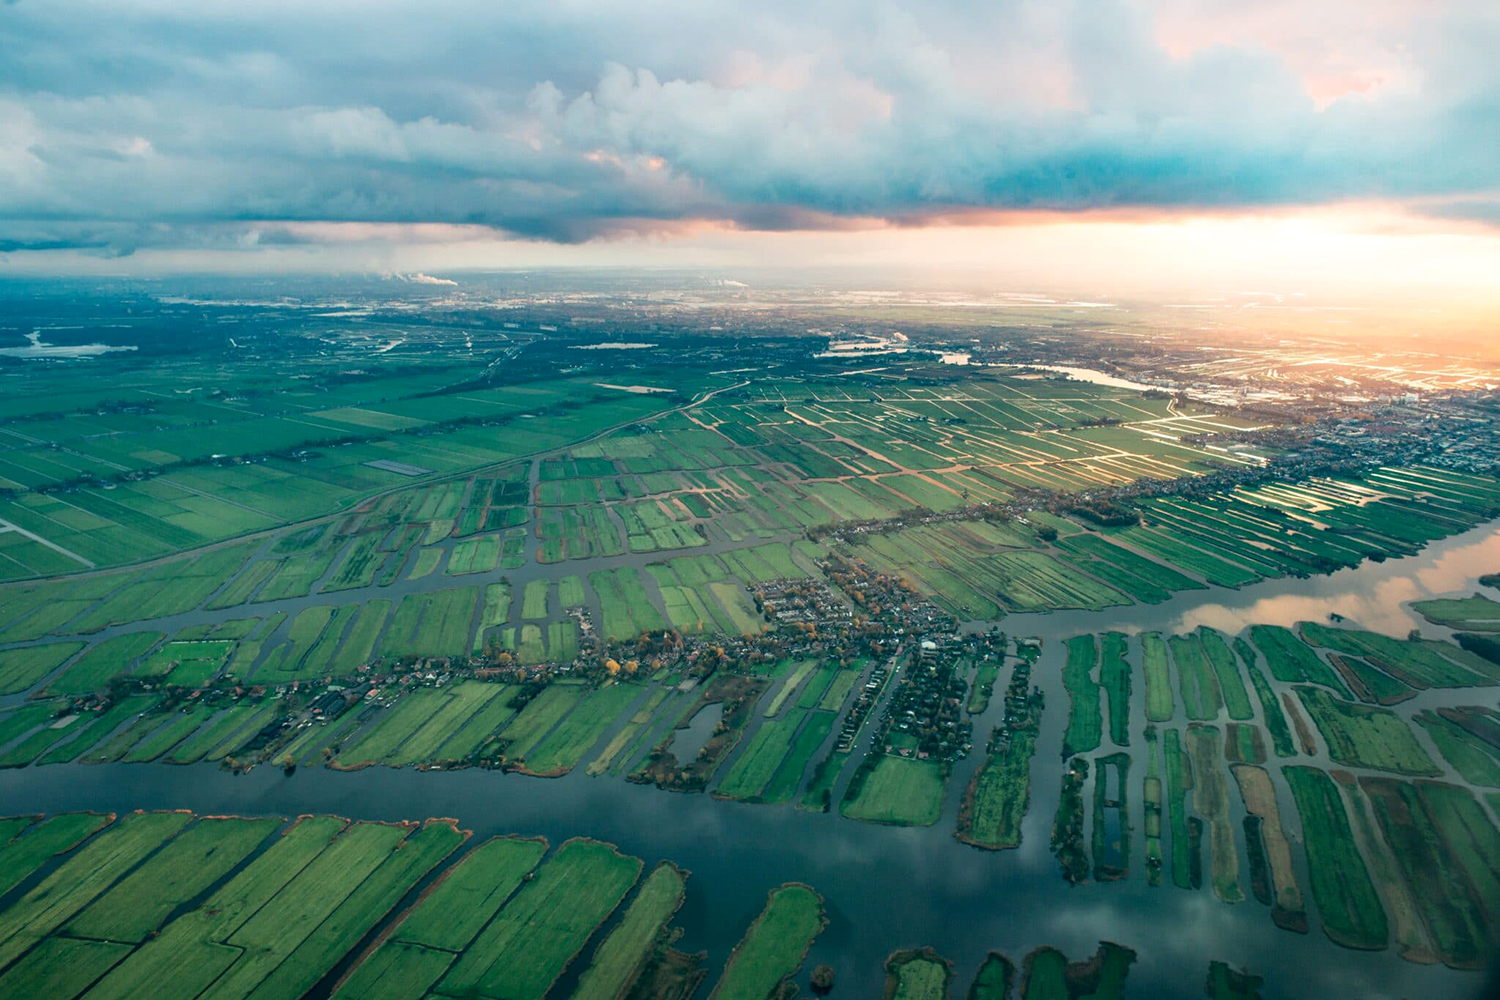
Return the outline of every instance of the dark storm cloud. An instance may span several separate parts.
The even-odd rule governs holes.
[[[925,217],[977,210],[1238,209],[1362,199],[1444,198],[1451,214],[1500,184],[1500,75],[1493,67],[1500,22],[1489,3],[1457,3],[1377,17],[1353,1],[1321,5],[1307,33],[1277,34],[1277,0],[1228,6],[1211,0],[923,5],[682,4],[283,1],[221,6],[170,0],[56,0],[7,4],[0,18],[0,240],[13,247],[259,246],[288,237],[276,224],[473,224],[531,238],[575,241],[708,219],[767,229],[835,227],[871,217],[918,225]],[[1231,46],[1203,33],[1231,18],[1247,19]],[[1339,47],[1318,40],[1341,25]]]

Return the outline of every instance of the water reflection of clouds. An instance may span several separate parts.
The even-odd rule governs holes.
[[[1242,946],[1250,935],[1260,937],[1260,929],[1249,929],[1234,909],[1219,902],[1205,886],[1200,892],[1173,894],[1170,905],[1143,910],[1140,898],[1122,896],[1114,901],[1096,894],[1091,901],[1070,902],[1070,906],[1051,909],[1043,923],[1045,940],[1056,942],[1077,942],[1080,949],[1086,947],[1088,953],[1069,954],[1070,961],[1088,958],[1102,931],[1118,935],[1121,925],[1134,924],[1143,931],[1151,924],[1161,925],[1139,936],[1138,953],[1148,941],[1156,959],[1182,968],[1205,962],[1204,956],[1219,957],[1231,940]],[[1119,941],[1128,946],[1131,941]]]
[[[1330,612],[1341,614],[1353,624],[1400,635],[1426,623],[1404,604],[1431,597],[1472,593],[1479,575],[1500,571],[1500,529],[1492,523],[1435,543],[1414,556],[1377,563],[1370,562],[1326,576],[1266,580],[1237,590],[1216,588],[1206,591],[1182,591],[1165,603],[1088,611],[1016,614],[1006,620],[1016,635],[1064,636],[1113,630],[1134,634],[1146,631],[1183,632],[1205,624],[1235,633],[1251,622],[1292,625],[1300,621],[1326,621]]]
[[[1048,908],[1039,925],[1043,941],[1062,950],[1071,963],[1089,960],[1102,940],[1111,940],[1136,950],[1136,960],[1126,978],[1132,996],[1181,996],[1179,983],[1194,977],[1206,977],[1210,961],[1219,960],[1266,979],[1266,995],[1390,1000],[1431,994],[1423,991],[1425,969],[1399,960],[1391,953],[1361,954],[1356,962],[1328,961],[1325,940],[1320,933],[1290,937],[1266,918],[1263,923],[1243,918],[1257,910],[1221,903],[1206,885],[1193,893],[1174,892],[1169,886],[1154,890],[1148,905],[1135,895],[1070,897],[1066,906]],[[1383,975],[1371,976],[1366,961],[1383,966]],[[1135,928],[1129,938],[1121,934],[1122,926]]]
[[[1470,583],[1479,575],[1500,571],[1500,532],[1496,532],[1472,545],[1441,553],[1435,558],[1430,565],[1420,568],[1415,575],[1432,594],[1443,594]]]
[[[1390,634],[1401,634],[1418,625],[1420,620],[1403,606],[1408,602],[1430,596],[1433,591],[1419,587],[1412,578],[1396,578],[1377,582],[1370,591],[1363,593],[1352,591],[1330,596],[1295,594],[1284,594],[1263,598],[1244,608],[1231,608],[1223,604],[1207,605],[1186,611],[1173,627],[1173,631],[1184,632],[1206,625],[1234,634],[1253,624],[1272,624],[1290,626],[1306,621],[1325,621],[1333,612],[1365,627]]]
[[[1203,625],[1234,633],[1255,622],[1290,626],[1303,621],[1323,621],[1334,613],[1364,627],[1398,636],[1425,623],[1406,606],[1411,602],[1471,590],[1478,575],[1500,570],[1500,532],[1491,531],[1480,539],[1444,550],[1440,544],[1417,556],[1378,564],[1371,563],[1327,577],[1281,583],[1304,592],[1270,594],[1236,606],[1234,597],[1252,595],[1254,587],[1228,596],[1227,600],[1190,607],[1167,626],[1174,631],[1186,632]]]

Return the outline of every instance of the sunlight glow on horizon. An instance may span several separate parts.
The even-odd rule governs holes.
[[[914,282],[948,271],[954,284],[985,277],[1008,283],[1116,296],[1201,296],[1250,287],[1321,296],[1352,296],[1386,305],[1408,299],[1457,310],[1499,311],[1494,276],[1500,273],[1500,231],[1478,225],[1437,222],[1378,203],[1232,214],[1137,212],[1108,213],[971,213],[929,218],[916,225],[851,219],[846,230],[753,231],[710,220],[683,221],[638,234],[567,244],[509,238],[484,227],[442,224],[266,223],[263,231],[280,236],[236,250],[148,249],[121,260],[74,255],[47,258],[48,273],[107,274],[246,273],[419,270],[433,272],[485,269],[593,267],[700,268],[719,271],[766,266],[865,268],[913,275]],[[35,273],[19,259],[0,273]]]

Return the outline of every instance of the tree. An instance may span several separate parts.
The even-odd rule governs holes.
[[[835,976],[833,968],[826,964],[821,964],[814,969],[811,975],[811,984],[814,992],[820,995],[825,995],[833,989],[835,982]]]

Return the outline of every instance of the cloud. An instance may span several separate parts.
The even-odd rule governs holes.
[[[421,273],[410,274],[398,276],[400,280],[404,280],[412,283],[425,285],[458,287],[458,282],[453,280],[440,278]]]
[[[106,241],[83,241],[62,237],[32,239],[16,238],[0,239],[0,253],[12,253],[22,251],[87,250],[104,250],[111,245]],[[6,0],[7,3],[12,3],[16,0]]]
[[[1500,72],[1493,68],[1500,16],[1485,0],[1431,6],[1395,1],[1375,17],[1353,0],[1325,3],[1305,31],[1283,16],[1288,0],[1226,3],[1222,0],[1009,0],[976,8],[966,4],[649,2],[642,5],[436,0],[421,12],[391,0],[310,5],[270,0],[249,10],[175,0],[53,0],[7,11],[0,51],[0,247],[78,246],[121,254],[145,246],[253,248],[318,238],[316,226],[473,227],[556,243],[681,232],[704,224],[739,229],[837,229],[1004,217],[1017,212],[1239,212],[1358,199],[1444,202],[1430,217],[1489,218],[1500,179]],[[1328,27],[1339,26],[1341,45],[1328,46]]]

